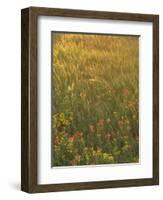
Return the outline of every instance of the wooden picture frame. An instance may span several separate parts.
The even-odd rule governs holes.
[[[21,14],[21,190],[30,193],[44,192],[65,191],[72,190],[95,189],[122,187],[138,186],[159,185],[159,15],[143,14],[121,13],[111,12],[91,11],[50,8],[29,7],[29,8],[22,9]],[[38,68],[37,63],[37,20],[39,16],[55,16],[91,19],[116,20],[146,22],[151,22],[153,25],[153,150],[152,148],[153,156],[153,174],[152,178],[131,179],[121,180],[117,180],[82,182],[71,183],[53,184],[38,184],[37,180],[38,176],[37,150],[37,139],[38,141],[37,124],[38,111],[37,108],[37,90],[38,86],[37,79],[37,72]]]

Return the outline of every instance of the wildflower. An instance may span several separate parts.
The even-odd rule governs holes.
[[[100,119],[98,122],[99,127],[100,126],[103,126],[104,124],[104,119]]]
[[[112,139],[112,136],[109,132],[106,136],[107,139],[110,140]]]
[[[90,132],[94,132],[95,130],[93,125],[90,125],[89,128]]]
[[[125,145],[122,147],[122,151],[128,151],[129,147],[129,145],[127,141],[125,141]]]
[[[110,156],[109,154],[108,159],[110,162],[114,162],[114,158],[111,154]]]
[[[67,137],[68,135],[68,133],[66,132],[64,132],[64,136]]]
[[[81,98],[85,98],[86,97],[86,93],[82,92],[81,91],[80,96]]]
[[[109,124],[111,123],[111,119],[109,118],[105,121]]]
[[[71,138],[70,136],[68,140],[71,142],[73,142],[75,138],[73,137],[75,136],[71,136]]]
[[[65,116],[64,113],[60,113],[59,118],[59,119],[61,122],[64,121]]]
[[[55,145],[59,144],[59,138],[56,136],[54,139],[54,144],[57,144]]]
[[[101,148],[97,147],[97,154],[100,154],[102,152]]]
[[[68,91],[73,91],[74,89],[74,83],[71,83],[73,84],[68,86]]]
[[[77,131],[74,136],[75,138],[75,139],[80,137],[84,134],[81,132]]]
[[[127,96],[128,96],[129,92],[128,89],[124,89],[123,92],[124,95]]]

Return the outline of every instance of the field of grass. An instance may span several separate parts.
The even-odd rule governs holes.
[[[53,33],[53,44],[52,89],[52,110],[53,114],[52,118],[53,130],[53,166],[89,165],[98,164],[123,163],[131,163],[139,161],[139,139],[138,108],[138,91],[139,47],[139,38],[135,36],[92,35],[86,34],[81,34]]]

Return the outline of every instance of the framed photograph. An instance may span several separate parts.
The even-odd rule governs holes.
[[[21,158],[21,189],[29,193],[74,190],[137,186],[158,185],[159,181],[159,19],[159,15],[91,11],[48,8],[31,7],[22,9],[21,16],[22,71],[22,87],[21,91],[22,95]]]

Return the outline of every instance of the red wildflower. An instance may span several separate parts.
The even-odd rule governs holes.
[[[73,142],[75,138],[73,137],[75,136],[71,136],[71,138],[70,136],[68,140],[71,142]]]
[[[104,124],[104,119],[100,119],[98,122],[99,127],[100,126],[103,126]]]
[[[74,136],[76,138],[78,138],[82,136],[82,133],[78,131],[77,131]]]

